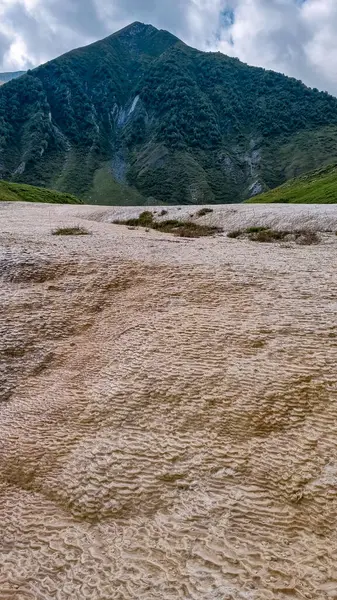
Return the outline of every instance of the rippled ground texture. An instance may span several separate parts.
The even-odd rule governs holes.
[[[104,212],[85,207],[1,206],[0,427],[0,600],[224,600],[337,599],[337,486],[337,373],[337,237],[326,233],[320,246],[262,245],[219,236],[213,239],[182,240],[153,232],[130,230],[105,222]],[[94,234],[81,238],[56,238],[50,235],[52,227],[71,223],[85,224]]]

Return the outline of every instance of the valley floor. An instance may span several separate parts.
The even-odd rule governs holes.
[[[325,232],[320,245],[266,244],[227,238],[225,233],[212,238],[189,239],[111,224],[114,219],[139,215],[139,209],[1,203],[0,208],[0,356],[0,510],[1,536],[0,597],[10,600],[157,600],[290,600],[337,598],[337,459],[337,235],[337,206],[248,205],[217,207],[199,222],[220,225],[227,231],[257,225],[297,229],[309,226]],[[93,235],[75,237],[51,236],[53,228],[71,225],[85,226]],[[168,217],[186,217],[197,208],[170,208]]]

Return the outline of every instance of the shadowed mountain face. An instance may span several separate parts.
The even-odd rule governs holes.
[[[279,74],[252,67],[218,53],[204,53],[188,47],[170,33],[138,22],[95,44],[73,51],[34,70],[0,89],[0,178],[46,186],[78,195],[89,202],[114,204],[175,203],[214,203],[237,202],[283,183],[289,179],[337,159],[337,99],[306,87],[302,83]]]

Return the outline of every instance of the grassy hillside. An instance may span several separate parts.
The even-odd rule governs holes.
[[[333,164],[298,178],[289,181],[283,185],[249,200],[246,202],[253,203],[307,203],[328,204],[337,203],[337,164]]]
[[[23,184],[16,184],[0,180],[0,201],[14,201],[37,202],[57,204],[55,203],[64,204],[78,204],[82,202],[70,194],[61,193],[53,190],[45,189]]]
[[[250,66],[220,53],[204,53],[189,47],[169,33],[141,23],[135,23],[121,31],[89,46],[72,51],[8,83],[0,88],[0,178],[51,188],[71,193],[92,203],[115,204],[203,204],[239,202],[258,192],[273,188],[294,177],[337,160],[337,99],[325,93],[310,89],[299,81],[274,72]]]

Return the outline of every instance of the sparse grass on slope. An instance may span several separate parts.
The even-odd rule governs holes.
[[[61,193],[54,190],[45,189],[23,184],[17,184],[4,181],[0,181],[0,201],[18,201],[60,204],[81,204],[82,202],[74,196],[65,193]]]
[[[249,203],[289,203],[330,204],[337,203],[337,164],[333,164],[308,174],[292,180],[281,186],[258,196],[247,201]]]

